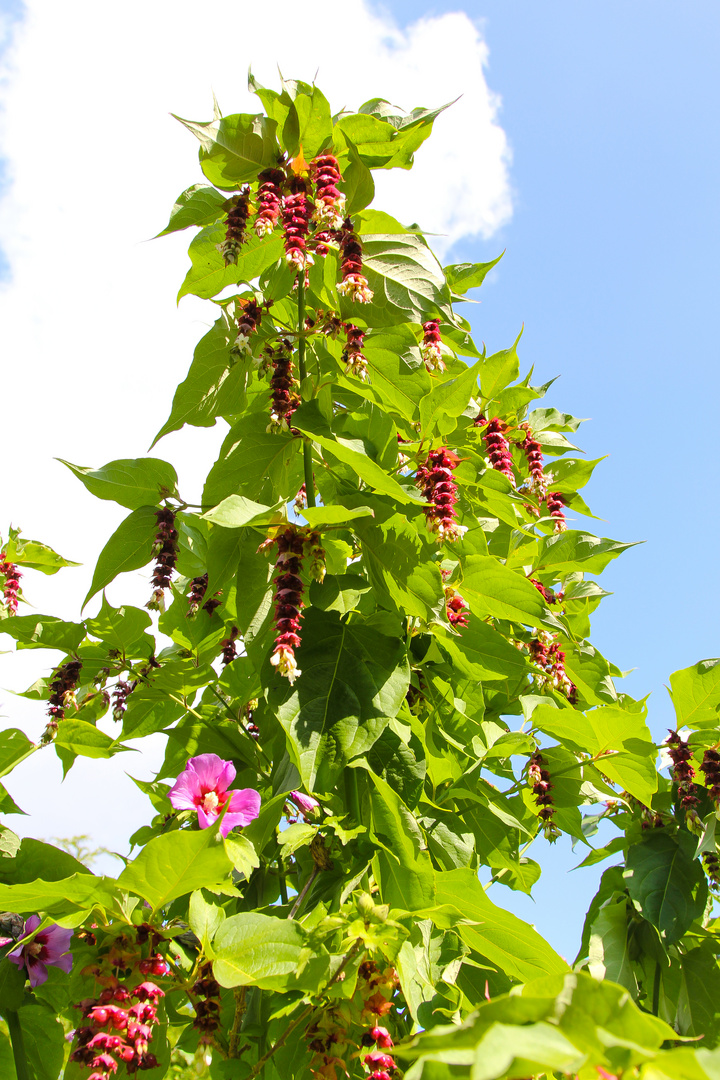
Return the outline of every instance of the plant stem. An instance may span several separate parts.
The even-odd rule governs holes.
[[[265,1064],[285,1043],[289,1037],[315,1010],[317,1006],[310,1003],[288,1027],[271,1048],[262,1056],[249,1074],[247,1080],[253,1080],[263,1069]],[[339,981],[345,969],[359,951],[362,941],[358,938],[343,959],[337,970],[326,986],[326,990]]]
[[[288,895],[285,874],[281,857],[277,859],[278,865],[278,870],[279,884],[282,903],[284,905],[288,905]]]
[[[656,1016],[658,1015],[659,1007],[660,986],[661,978],[661,971],[660,964],[656,962],[656,968],[654,976],[653,988],[652,1013]]]
[[[242,986],[234,989],[235,1009],[233,1024],[230,1032],[228,1057],[233,1058],[238,1057],[238,1041],[240,1025],[246,1006],[246,987]]]
[[[11,1041],[16,1074],[17,1080],[30,1080],[30,1076],[27,1062],[21,1025],[17,1011],[8,1010],[4,1015],[9,1031]]]
[[[300,907],[302,902],[319,871],[317,866],[314,866],[310,875],[302,890],[298,895],[292,909],[288,915],[288,919],[293,919]]]
[[[304,270],[298,272],[297,282],[298,290],[298,364],[301,386],[307,375],[305,360],[305,285]],[[308,508],[316,506],[312,461],[312,441],[304,438],[303,447],[303,458],[306,496]]]

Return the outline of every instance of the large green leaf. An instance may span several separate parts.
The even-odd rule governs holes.
[[[384,779],[370,772],[370,785],[371,826],[374,836],[384,849],[375,856],[376,871],[380,881],[382,900],[393,907],[412,912],[431,907],[435,901],[434,873],[425,838],[414,816],[394,789]]]
[[[249,281],[258,276],[280,258],[283,250],[282,234],[277,230],[260,239],[254,233],[248,233],[237,260],[236,264],[225,265],[224,259],[217,247],[225,240],[226,228],[222,223],[204,228],[192,241],[188,250],[192,263],[178,294],[178,300],[189,294],[208,299],[214,297],[226,287],[244,281]]]
[[[636,544],[632,543],[623,543],[572,530],[568,530],[544,538],[541,542],[535,564],[535,569],[551,568],[556,571],[577,571],[599,573],[614,559]]]
[[[183,830],[170,832],[151,840],[123,871],[117,881],[120,887],[142,897],[157,911],[174,899],[202,888],[227,890],[231,884],[229,876],[233,865],[218,837],[217,827],[196,831]]]
[[[697,1037],[704,1037],[707,1044],[716,1044],[720,1029],[720,1016],[717,1005],[720,995],[720,968],[714,952],[713,943],[708,941],[700,948],[694,948],[681,954],[679,958],[682,974],[677,1016],[682,1034]]]
[[[277,163],[279,150],[275,134],[277,125],[275,121],[261,115],[235,114],[225,117],[217,117],[209,122],[194,122],[175,117],[198,138],[201,144],[200,156],[201,166],[205,175],[215,186],[225,189],[232,189],[244,182],[256,181],[259,171]]]
[[[63,747],[78,755],[96,759],[101,758],[109,758],[118,752],[130,749],[118,743],[91,723],[78,719],[66,719],[59,726],[57,735],[54,741],[55,745]]]
[[[442,270],[434,256],[420,238],[412,234],[371,234],[363,236],[363,271],[374,294],[371,303],[361,304],[341,296],[341,316],[349,321],[361,320],[374,327],[388,326],[406,322],[420,323],[439,314],[452,321],[449,293]]]
[[[509,679],[515,684],[524,673],[531,669],[523,653],[510,643],[507,639],[479,616],[474,617],[471,611],[468,626],[457,636],[452,636],[446,632],[441,639],[443,649],[449,654],[456,669],[464,675],[473,680],[492,680]]]
[[[58,459],[70,469],[92,494],[101,499],[113,501],[132,510],[154,505],[167,497],[177,495],[177,473],[172,465],[158,458],[140,458],[113,461],[96,470],[74,465],[62,459]]]
[[[458,376],[435,384],[432,391],[420,401],[421,434],[425,437],[441,417],[459,417],[467,407],[471,397],[476,393],[480,362],[469,367]]]
[[[104,596],[101,608],[96,617],[87,621],[87,629],[89,634],[100,639],[109,647],[127,655],[149,656],[154,650],[154,639],[144,632],[153,624],[148,610],[127,605],[114,609]]]
[[[475,871],[468,869],[458,869],[436,874],[436,903],[456,909],[468,923],[459,925],[458,931],[466,944],[512,978],[525,981],[547,973],[561,973],[568,970],[568,965],[532,927],[508,911],[494,905],[479,882]]]
[[[390,408],[406,420],[414,421],[418,414],[419,406],[434,384],[421,360],[417,340],[407,326],[394,326],[368,335],[363,348],[370,374],[370,387],[377,402]]]
[[[133,511],[119,526],[101,552],[93,576],[92,583],[83,603],[83,608],[98,591],[103,589],[121,573],[135,570],[147,565],[152,557],[152,550],[157,527],[156,508],[149,506],[144,506]]]
[[[34,569],[46,575],[53,575],[65,567],[82,565],[64,558],[47,545],[36,541],[30,541],[10,538],[4,546],[6,560],[16,563],[24,569]]]
[[[698,861],[693,858],[695,841],[689,833],[681,833],[674,837],[666,830],[650,830],[640,843],[632,845],[628,852],[624,875],[631,898],[642,915],[658,929],[667,945],[672,944],[680,939],[694,919],[702,915],[707,894],[706,880]]]
[[[18,1014],[23,1033],[23,1039],[29,1066],[33,1074],[33,1080],[57,1080],[65,1055],[65,1030],[51,1009],[35,1004],[27,1004],[21,1009]]]
[[[305,932],[297,922],[254,912],[245,912],[230,917],[222,922],[214,938],[213,947],[214,952],[213,971],[218,982],[224,987],[257,986],[262,989],[282,992],[292,985],[306,938]]]
[[[516,350],[517,339],[513,346],[506,350],[502,350],[488,357],[481,362],[479,369],[482,395],[485,400],[489,401],[497,396],[499,392],[517,379],[519,374],[519,361]]]
[[[377,524],[366,519],[354,523],[354,529],[362,542],[363,560],[369,579],[381,602],[408,615],[418,617],[428,622],[439,618],[444,611],[445,599],[439,565],[431,560],[431,547],[410,522],[398,513]]]
[[[393,123],[382,115],[365,112],[365,105],[360,112],[343,116],[336,127],[353,142],[362,160],[368,168],[377,169],[399,167],[408,169],[412,167],[414,153],[430,134],[433,121],[448,105],[435,110],[417,110],[415,115],[400,118],[393,116]]]
[[[503,256],[504,252],[494,260],[483,263],[467,263],[453,264],[445,267],[445,274],[449,285],[453,292],[463,295],[469,290],[481,286],[488,273],[500,260]]]
[[[247,415],[231,429],[224,441],[220,456],[209,472],[203,492],[203,504],[208,507],[215,506],[229,495],[234,494],[270,504],[282,499],[287,500],[295,496],[302,482],[301,440],[289,434],[267,432],[268,412]]]
[[[419,501],[419,496],[401,485],[368,455],[361,440],[344,438],[333,433],[315,401],[310,401],[300,406],[293,415],[293,425],[335,457],[351,467],[356,474],[372,489],[380,493],[389,495],[401,503],[409,503]]]
[[[185,379],[176,389],[169,418],[155,437],[152,445],[169,432],[180,429],[186,423],[195,426],[213,426],[218,416],[238,412],[244,404],[247,369],[245,364],[235,359],[230,351],[237,333],[225,312],[197,344],[190,369]]]
[[[677,718],[677,728],[684,726],[702,729],[706,728],[713,729],[720,726],[720,659],[708,659],[673,673],[670,677],[671,694]]]
[[[74,652],[85,636],[85,625],[76,623],[70,623],[51,616],[37,615],[26,615],[0,621],[0,633],[8,634],[18,642],[18,649],[47,648],[58,649],[65,653]]]
[[[90,909],[93,905],[108,906],[114,902],[115,883],[112,879],[99,877],[86,873],[82,873],[56,881],[48,881],[40,879],[30,882],[11,885],[0,884],[0,902],[2,909],[23,914],[35,913],[41,911],[53,914],[69,913],[78,909]]]
[[[303,782],[309,791],[331,791],[349,761],[365,752],[373,745],[404,700],[409,682],[409,671],[402,639],[386,636],[384,623],[356,618],[351,623],[343,622],[337,612],[309,609],[303,624],[303,645],[295,652],[302,674],[292,686],[269,665],[266,671],[269,703],[286,732],[291,750]]]
[[[162,236],[178,230],[183,230],[191,226],[204,226],[215,222],[222,214],[226,196],[206,185],[195,184],[181,193],[172,208],[168,225],[156,237]]]
[[[636,997],[638,992],[637,980],[631,960],[628,939],[629,922],[627,897],[622,895],[604,904],[591,926],[590,934],[588,970],[592,976],[600,980],[607,978],[611,981],[625,986]]]
[[[464,559],[462,581],[459,587],[464,597],[469,601],[471,611],[479,617],[490,615],[500,618],[523,622],[535,626],[540,626],[547,622],[547,608],[539,592],[523,575],[508,568],[491,556],[470,555]]]

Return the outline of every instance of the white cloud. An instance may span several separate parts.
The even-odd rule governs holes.
[[[419,150],[415,170],[377,175],[378,205],[445,237],[435,245],[443,251],[463,235],[489,236],[511,217],[507,141],[497,119],[499,101],[484,81],[487,47],[476,26],[463,12],[422,19],[403,30],[363,0],[252,3],[242,0],[210,0],[201,7],[186,0],[127,0],[121,5],[98,4],[95,0],[27,0],[27,14],[6,54],[3,150],[11,187],[0,202],[0,233],[13,277],[0,290],[0,324],[3,329],[3,500],[0,530],[9,520],[87,566],[39,581],[25,579],[30,598],[42,608],[74,618],[99,548],[123,515],[122,509],[92,499],[52,455],[85,465],[142,454],[169,411],[172,391],[189,366],[193,346],[213,317],[210,306],[191,297],[175,308],[175,295],[186,269],[188,233],[145,244],[164,224],[176,194],[200,178],[193,138],[168,115],[170,111],[194,119],[210,118],[212,89],[226,112],[258,110],[259,104],[245,89],[248,65],[263,84],[276,85],[278,65],[286,76],[316,80],[334,105],[356,106],[371,96],[383,96],[406,108],[462,99],[436,121],[434,136]],[[34,817],[28,828],[44,835],[78,831],[76,818],[61,807],[92,806],[92,829],[104,844],[117,845],[126,833],[118,802],[135,798],[122,773],[130,754],[118,766],[78,762],[58,795],[56,766],[43,765],[40,785],[35,761],[10,781],[10,788]],[[178,465],[184,498],[194,500],[223,435],[220,424],[211,431],[187,431],[169,436],[155,451]],[[39,674],[48,658],[38,652],[3,659],[0,684],[18,689]],[[6,696],[4,712],[36,737],[44,724],[42,708]],[[147,590],[146,575],[135,575],[136,603]],[[127,599],[124,585],[109,589],[110,600]],[[118,792],[111,802],[104,798],[110,774]]]

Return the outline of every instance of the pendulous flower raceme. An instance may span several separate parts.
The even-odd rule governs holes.
[[[673,780],[677,785],[680,803],[686,814],[692,816],[699,801],[695,793],[695,770],[692,764],[692,752],[687,741],[682,739],[676,731],[670,730],[666,740],[667,752],[673,766],[672,774]]]
[[[277,631],[271,664],[292,683],[301,673],[296,661],[295,650],[302,644],[299,634],[301,626],[304,586],[299,576],[305,549],[304,536],[296,526],[289,526],[274,539],[279,552],[274,568],[280,572],[274,579],[275,589],[275,626]]]
[[[556,811],[551,791],[553,787],[548,769],[540,752],[536,751],[530,758],[528,769],[528,781],[532,789],[545,837],[552,842],[560,835],[560,830],[552,823],[552,818]]]
[[[549,688],[557,690],[565,695],[571,703],[575,703],[577,699],[577,687],[568,676],[565,669],[565,653],[561,648],[557,636],[545,631],[540,631],[531,640],[528,647],[531,661],[541,669],[541,674],[535,676],[535,680],[540,688]]]
[[[446,369],[442,358],[441,345],[441,339],[438,319],[432,319],[423,324],[423,340],[420,346],[420,352],[425,364],[426,369],[430,374],[436,371],[442,372]]]
[[[468,615],[469,605],[456,589],[451,586],[445,586],[446,609],[447,617],[452,626],[457,629],[469,626]]]
[[[367,361],[362,351],[366,333],[353,324],[345,323],[346,342],[342,357],[345,364],[345,374],[352,374],[365,381],[368,376]]]
[[[36,988],[48,979],[48,966],[54,966],[66,972],[71,972],[73,960],[69,950],[73,933],[72,929],[65,929],[55,924],[51,924],[34,935],[33,939],[20,945],[7,955],[7,959],[20,968],[24,967],[31,986]],[[40,926],[42,919],[37,915],[32,915],[25,923],[20,936],[24,937],[33,933]]]
[[[250,342],[251,337],[259,327],[262,317],[262,308],[254,298],[246,298],[239,302],[242,312],[238,322],[238,332],[231,351],[238,354],[246,352],[250,353],[252,349]]]
[[[343,221],[339,234],[339,242],[341,261],[341,281],[336,288],[341,295],[349,297],[351,301],[362,303],[369,303],[373,298],[373,293],[363,272],[362,245],[359,238],[355,232],[350,217]]]
[[[244,185],[239,194],[231,197],[225,205],[228,212],[226,220],[226,235],[224,240],[218,247],[226,266],[237,263],[240,251],[243,244],[250,210],[249,202],[250,190],[248,185]]]
[[[256,234],[260,239],[272,232],[276,225],[281,212],[282,187],[285,181],[285,175],[281,170],[270,168],[260,173],[258,177],[259,185],[257,193],[257,199],[258,211],[254,224]]]
[[[302,272],[314,262],[307,249],[307,243],[312,206],[308,198],[306,181],[301,176],[293,176],[289,182],[290,192],[282,198],[282,213],[286,259],[289,265]]]
[[[260,794],[254,789],[249,788],[227,791],[236,776],[236,770],[232,762],[223,760],[217,754],[207,753],[189,759],[186,767],[168,793],[168,797],[176,810],[196,810],[198,817],[198,825],[203,829],[213,825],[227,806],[219,829],[224,839],[234,827],[247,825],[258,816],[260,807]]]
[[[315,184],[315,206],[313,214],[313,219],[321,228],[335,230],[342,226],[345,215],[345,196],[338,190],[337,185],[342,180],[337,160],[333,155],[327,154],[315,158],[310,164],[310,174]]]
[[[267,428],[267,432],[286,432],[290,430],[289,421],[300,403],[300,399],[293,370],[292,347],[288,339],[282,339],[274,349],[268,348],[267,353],[271,360],[273,372],[270,382],[271,388],[271,403],[270,422]]]
[[[555,532],[561,532],[566,531],[567,527],[564,511],[565,504],[563,495],[558,492],[547,492],[546,497],[546,503],[550,514],[555,520]]]
[[[453,478],[453,472],[459,463],[458,456],[444,446],[429,453],[424,463],[417,470],[417,481],[428,504],[424,509],[428,529],[438,537],[440,541],[452,541],[460,539],[466,530],[456,522],[457,487]]]
[[[716,807],[720,806],[720,754],[715,748],[705,750],[702,762],[699,768],[704,774],[709,797],[715,803]]]
[[[506,427],[503,421],[496,417],[487,422],[481,415],[475,422],[475,426],[484,427],[482,438],[485,441],[488,455],[492,468],[506,475],[513,486],[515,486],[515,478],[512,463],[512,457],[507,439],[504,434]]]
[[[0,553],[0,576],[4,576],[3,591],[3,599],[5,608],[10,616],[15,615],[18,609],[20,586],[20,580],[23,575],[15,564],[6,560],[6,552]]]
[[[541,503],[545,498],[547,491],[547,484],[544,472],[542,447],[534,438],[529,425],[525,422],[519,425],[526,431],[524,440],[519,444],[526,457],[530,474],[529,488]]]
[[[48,713],[50,717],[40,742],[44,744],[54,739],[58,729],[58,723],[65,719],[65,713],[66,707],[76,707],[75,693],[82,665],[80,661],[72,660],[58,667],[49,686],[50,692]]]
[[[164,591],[170,587],[173,573],[176,564],[178,551],[178,533],[175,527],[175,511],[167,507],[156,510],[157,529],[153,551],[156,560],[151,580],[154,591],[150,601],[145,605],[150,610],[161,610],[164,603]]]

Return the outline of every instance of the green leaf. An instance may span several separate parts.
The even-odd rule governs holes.
[[[449,295],[442,270],[434,256],[418,236],[411,234],[371,234],[363,236],[363,271],[374,294],[372,301],[367,304],[361,304],[344,297],[340,298],[340,312],[343,319],[352,321],[361,320],[370,326],[379,327],[408,322],[421,323],[440,314],[452,322],[452,315]]]
[[[480,367],[480,379],[482,395],[485,400],[489,401],[496,397],[498,393],[519,377],[519,361],[516,349],[520,334],[514,344],[509,349],[500,351],[484,359]]]
[[[630,896],[640,913],[659,930],[667,946],[679,940],[694,920],[702,915],[707,894],[706,880],[698,861],[693,859],[695,840],[689,833],[681,833],[674,837],[664,830],[650,830],[640,843],[632,845],[628,852],[624,876]]]
[[[298,120],[298,142],[303,152],[304,157],[309,161],[319,153],[333,137],[333,127],[330,106],[326,98],[318,88],[313,85],[308,92],[301,92],[296,95],[293,102]]]
[[[569,530],[544,537],[541,541],[535,564],[535,569],[551,568],[556,571],[578,571],[594,573],[602,572],[611,561],[636,544],[632,543],[623,543],[586,534],[575,530]]]
[[[9,728],[0,732],[0,776],[4,776],[11,772],[17,764],[29,756],[36,748],[35,744],[31,742],[23,732],[16,728]]]
[[[118,886],[142,897],[157,911],[178,897],[202,888],[226,891],[230,884],[229,875],[233,865],[218,837],[217,826],[198,831],[181,830],[168,833],[151,840],[121,874],[118,880]]]
[[[154,639],[144,632],[153,624],[148,610],[128,606],[113,608],[103,595],[102,606],[96,617],[87,621],[87,629],[89,634],[102,640],[109,648],[116,649],[123,654],[131,655],[150,656],[154,649]]]
[[[207,520],[216,525],[228,529],[237,529],[241,527],[254,527],[280,523],[283,519],[282,511],[283,503],[279,503],[274,507],[265,506],[239,495],[230,495],[217,506],[203,515],[203,519]]]
[[[189,903],[188,920],[190,927],[200,940],[204,954],[213,956],[211,944],[213,937],[226,918],[226,914],[224,910],[208,890],[198,890],[192,893]]]
[[[6,955],[0,962],[0,1012],[4,1013],[8,1010],[18,1011],[23,1004],[27,974],[26,970],[20,968],[13,963],[8,961]]]
[[[74,465],[62,459],[56,459],[68,467],[92,494],[101,499],[113,501],[132,510],[154,505],[165,498],[177,495],[177,474],[172,465],[158,458],[138,458],[113,461],[96,470]]]
[[[63,747],[78,755],[93,758],[110,758],[116,753],[129,749],[111,738],[91,723],[78,719],[73,720],[65,719],[59,726],[57,735],[54,741],[54,745]]]
[[[313,528],[318,528],[346,523],[361,518],[369,518],[374,517],[374,510],[369,507],[361,506],[350,509],[340,505],[331,505],[311,508],[307,507],[302,511],[302,515]]]
[[[90,589],[83,602],[83,608],[93,596],[113,581],[118,574],[135,570],[145,566],[150,562],[157,526],[156,508],[145,506],[133,511],[123,521],[102,550],[95,569]]]
[[[293,426],[319,444],[336,458],[350,466],[363,481],[372,489],[380,493],[387,494],[403,504],[419,501],[419,496],[412,494],[403,487],[366,453],[362,441],[335,436],[331,431],[315,400],[302,404],[293,414]]]
[[[58,649],[66,653],[73,653],[85,636],[85,628],[84,624],[70,623],[51,616],[35,615],[26,615],[0,621],[0,633],[8,634],[18,642],[18,649],[47,648]]]
[[[416,110],[415,113],[401,119],[393,116],[393,122],[388,122],[379,116],[363,112],[342,116],[335,127],[354,143],[363,162],[371,169],[399,167],[408,169],[412,167],[414,152],[429,136],[434,119],[449,105],[435,110]]]
[[[371,203],[375,194],[375,187],[371,172],[361,159],[356,148],[351,140],[341,131],[336,128],[335,133],[335,146],[342,175],[342,179],[338,186],[340,191],[345,195],[348,215],[354,215],[361,211]]]
[[[481,286],[487,274],[500,260],[503,256],[504,252],[494,260],[484,263],[463,263],[450,265],[444,268],[447,281],[452,291],[463,295],[470,289]]]
[[[464,559],[462,581],[459,588],[470,604],[470,610],[479,617],[490,615],[500,618],[523,622],[535,626],[543,625],[547,620],[547,608],[538,590],[522,575],[506,567],[492,556],[470,555]]]
[[[530,668],[524,655],[501,634],[490,625],[478,617],[473,618],[471,613],[468,627],[464,627],[460,636],[453,636],[446,632],[439,631],[443,636],[439,638],[443,648],[450,656],[455,668],[466,677],[477,681],[509,679],[515,684]]]
[[[304,930],[297,922],[253,912],[245,912],[226,919],[219,927],[213,943],[214,954],[213,973],[218,982],[225,987],[256,986],[261,989],[282,992],[292,985],[306,937]]]
[[[188,250],[191,266],[178,293],[178,301],[184,296],[190,294],[207,299],[214,297],[226,287],[244,281],[251,281],[279,259],[283,250],[282,233],[275,231],[259,239],[254,233],[248,233],[236,263],[226,265],[218,247],[225,240],[226,228],[224,224],[205,227],[192,241]]]
[[[251,842],[242,833],[232,832],[224,841],[227,854],[232,862],[234,869],[249,879],[252,873],[261,863]]]
[[[65,1031],[51,1009],[37,1005],[25,1005],[18,1013],[23,1032],[23,1039],[29,1066],[33,1074],[33,1080],[57,1080],[65,1055]]]
[[[193,122],[174,116],[198,138],[201,144],[200,157],[201,166],[205,175],[217,188],[232,189],[244,182],[251,182],[257,179],[258,173],[263,169],[276,164],[280,152],[276,137],[276,122],[262,115],[235,114],[227,117],[217,117],[209,122]]]
[[[402,639],[387,637],[373,620],[354,619],[351,623],[342,622],[337,613],[309,609],[303,624],[303,643],[296,655],[303,674],[292,687],[272,669],[267,668],[268,701],[286,732],[294,759],[307,790],[318,792],[331,791],[348,762],[367,751],[375,742],[403,702],[409,683],[409,671]]]
[[[210,330],[200,340],[195,348],[192,364],[186,378],[177,388],[174,395],[170,416],[153,440],[152,446],[170,432],[181,429],[184,424],[202,427],[213,426],[218,416],[238,411],[244,405],[247,369],[245,364],[236,360],[230,351],[238,333],[224,311]]]
[[[44,880],[49,882],[64,879],[76,874],[84,874],[91,875],[91,871],[67,852],[41,841],[26,837],[21,843],[17,856],[11,860],[0,860],[0,882],[8,884],[29,883],[42,876]]]
[[[471,924],[460,924],[456,929],[467,945],[513,978],[526,981],[548,973],[562,973],[568,970],[568,965],[533,928],[509,912],[491,902],[473,870],[458,869],[436,874],[436,903],[456,909]]]
[[[636,998],[638,991],[637,980],[630,957],[628,938],[629,921],[627,908],[628,904],[624,894],[616,899],[605,903],[591,925],[590,936],[588,971],[595,978],[599,980],[607,979],[626,987]]]
[[[223,213],[223,207],[226,201],[226,196],[210,187],[196,183],[181,193],[173,206],[168,224],[157,236],[156,238],[178,230],[182,230],[192,226],[203,226],[215,222]]]
[[[428,622],[438,619],[444,611],[445,598],[439,564],[431,562],[429,546],[413,525],[399,514],[394,514],[382,522],[374,523],[364,520],[355,524],[354,529],[362,543],[363,560],[371,585],[384,605]]]
[[[272,433],[267,431],[268,412],[248,414],[230,430],[223,443],[220,455],[208,474],[203,493],[203,505],[214,506],[233,493],[268,504],[280,499],[287,500],[295,496],[302,482],[301,440],[288,433]]]
[[[476,365],[467,368],[457,377],[448,379],[435,385],[430,393],[421,400],[420,407],[421,432],[424,438],[440,417],[458,417],[464,412],[471,398],[477,392],[477,379],[482,367],[479,360]]]
[[[87,872],[57,881],[39,879],[32,882],[9,885],[0,884],[0,903],[3,909],[23,914],[41,911],[58,915],[91,908],[96,904],[102,907],[110,907],[115,901],[115,882],[108,878],[95,877]]]
[[[382,846],[383,851],[375,855],[375,866],[380,882],[382,900],[394,907],[411,912],[429,908],[435,903],[434,873],[425,838],[414,816],[393,788],[382,778],[370,772],[371,829],[377,842]]]
[[[36,570],[46,575],[55,575],[61,568],[82,565],[65,559],[47,545],[34,541],[21,541],[15,542],[9,541],[5,546],[6,558],[24,568]]]
[[[565,457],[551,462],[545,467],[544,472],[549,490],[568,493],[575,492],[589,481],[596,466],[602,462],[605,458],[589,460]]]
[[[677,718],[677,727],[687,726],[694,729],[717,728],[720,723],[720,659],[708,659],[675,672],[670,677],[671,695]]]
[[[707,1042],[715,1043],[720,1033],[720,1018],[718,1014],[717,1003],[720,992],[720,968],[711,943],[707,942],[700,948],[694,948],[680,954],[679,959],[682,972],[681,990],[678,1002],[678,1018],[682,1034],[695,1037],[704,1036]]]

